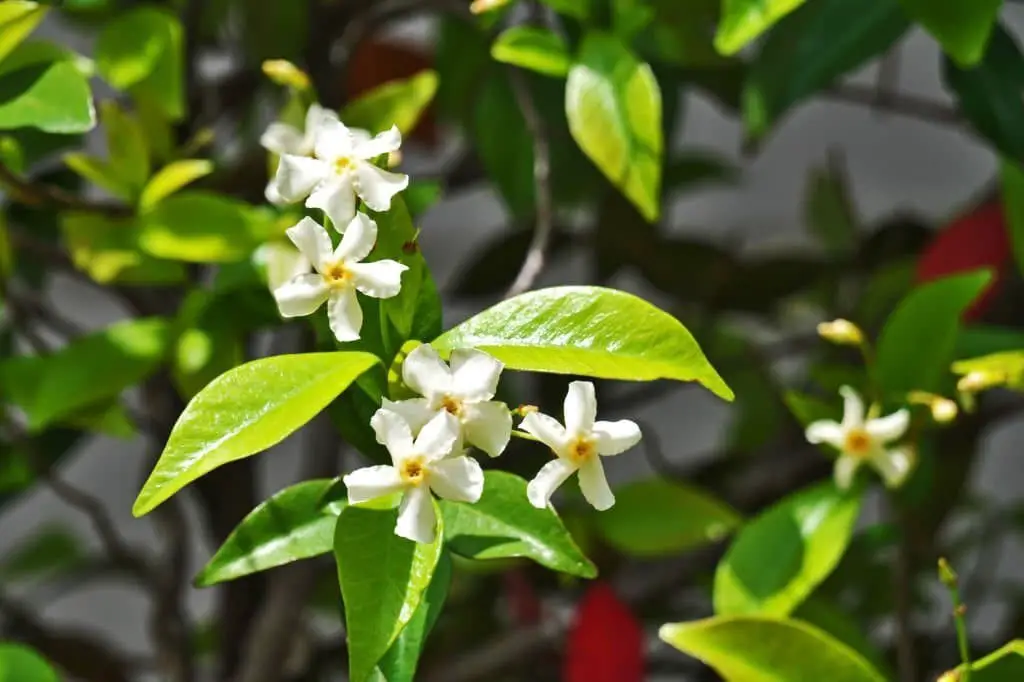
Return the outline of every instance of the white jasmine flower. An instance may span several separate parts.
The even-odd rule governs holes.
[[[311,218],[305,217],[296,225],[286,231],[288,237],[311,264],[316,273],[302,273],[273,291],[281,315],[285,317],[305,316],[313,313],[326,302],[330,327],[339,343],[359,339],[363,316],[356,294],[357,290],[370,297],[384,299],[398,295],[401,285],[401,273],[409,268],[393,259],[366,263],[362,262],[372,250],[377,237],[377,225],[368,216],[360,212],[351,220],[337,248],[333,248],[329,233]]]
[[[291,280],[310,271],[312,265],[302,253],[290,243],[283,241],[272,241],[263,244],[256,250],[254,257],[265,269],[267,283],[270,290],[274,291]]]
[[[284,202],[296,202],[307,196],[305,206],[324,210],[339,232],[355,214],[357,196],[373,211],[385,211],[389,209],[393,197],[408,186],[408,175],[388,171],[374,165],[373,159],[397,151],[401,144],[401,134],[396,126],[371,138],[348,128],[336,119],[324,119],[317,132],[312,157],[287,154],[282,156],[275,176],[267,190],[268,198],[272,195]]]
[[[842,422],[838,423],[830,420],[822,420],[811,423],[806,430],[806,439],[813,444],[826,443],[838,449],[841,453],[835,464],[834,475],[837,486],[844,490],[849,489],[859,465],[866,462],[876,469],[888,487],[895,488],[902,484],[911,470],[914,462],[913,450],[905,447],[886,447],[891,443],[901,438],[909,428],[910,412],[904,408],[885,417],[865,420],[865,410],[863,401],[856,391],[847,385],[839,389],[844,399],[844,412]]]
[[[443,499],[474,503],[480,499],[484,485],[484,475],[477,461],[467,456],[450,456],[458,438],[458,424],[454,416],[446,412],[437,413],[421,430],[414,441],[410,426],[399,414],[383,408],[376,412],[371,421],[378,440],[391,454],[393,464],[366,467],[355,471],[344,477],[350,504],[357,504],[399,492],[403,493],[395,534],[419,543],[432,543],[436,536],[436,518],[431,491]]]
[[[503,402],[491,400],[495,394],[503,364],[486,353],[473,349],[456,349],[451,353],[450,368],[430,345],[424,344],[414,349],[404,360],[402,369],[405,385],[425,397],[397,402],[384,401],[384,407],[402,414],[415,431],[439,412],[447,412],[457,417],[460,428],[460,447],[465,442],[482,450],[492,457],[500,455],[509,442],[512,424],[511,412]]]
[[[260,138],[260,144],[267,150],[279,155],[311,156],[314,151],[314,147],[317,135],[324,121],[337,121],[338,117],[336,113],[315,103],[308,108],[303,131],[287,123],[275,122],[270,124]]]
[[[532,505],[539,508],[546,507],[554,491],[575,472],[579,471],[579,485],[586,500],[600,512],[614,506],[615,498],[608,485],[600,456],[613,456],[625,451],[641,441],[641,433],[637,424],[629,420],[609,421],[596,421],[596,399],[592,382],[575,381],[570,384],[564,403],[565,427],[550,416],[537,412],[527,414],[520,427],[551,448],[557,458],[545,465],[528,485],[527,496]]]

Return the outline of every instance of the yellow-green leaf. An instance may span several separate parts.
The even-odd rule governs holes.
[[[213,164],[210,160],[184,159],[172,162],[158,171],[149,181],[143,190],[139,200],[139,208],[143,211],[151,209],[163,199],[171,195],[183,187],[211,173],[213,169]]]
[[[376,132],[388,129],[394,124],[405,136],[413,130],[435,95],[438,85],[437,73],[431,70],[425,70],[409,78],[390,81],[379,86],[362,95],[358,99],[346,106],[340,115],[347,125]]]
[[[64,163],[73,171],[84,179],[107,191],[112,195],[122,199],[129,200],[132,195],[131,187],[126,184],[124,180],[111,165],[108,161],[80,152],[69,152],[63,156]]]
[[[19,644],[5,642],[0,644],[0,682],[59,682],[59,677],[44,659],[32,650]]]
[[[567,75],[571,62],[568,47],[562,38],[550,30],[528,26],[513,26],[499,35],[491,48],[491,55],[495,60],[554,77],[563,77]]]
[[[44,17],[48,8],[37,3],[21,0],[8,0],[0,4],[0,62],[31,33]]]
[[[35,63],[0,75],[0,129],[31,127],[50,133],[70,134],[86,132],[94,127],[96,118],[91,94],[87,80],[72,61],[55,61],[48,63]]]
[[[987,42],[998,17],[1003,0],[900,0],[908,14],[926,28],[939,42],[946,53],[961,65],[970,66],[977,63],[983,56]]]
[[[786,15],[798,8],[805,0],[723,0],[722,15],[714,41],[715,48],[724,55],[731,55],[736,53]]]

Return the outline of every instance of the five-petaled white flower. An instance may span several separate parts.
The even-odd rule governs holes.
[[[557,458],[545,465],[527,487],[528,499],[533,506],[540,508],[546,507],[554,491],[573,473],[578,471],[580,489],[589,503],[601,512],[613,506],[615,499],[608,485],[600,457],[616,455],[632,447],[640,441],[641,433],[637,424],[629,420],[609,421],[596,421],[596,399],[592,382],[573,381],[569,386],[564,403],[565,427],[550,416],[537,412],[527,414],[520,427],[551,448]]]
[[[276,174],[267,191],[269,196],[279,197],[282,202],[296,202],[307,196],[306,207],[323,209],[340,232],[356,212],[356,195],[373,211],[385,211],[389,209],[393,197],[408,186],[408,176],[384,170],[373,164],[373,159],[397,151],[401,145],[401,135],[396,126],[371,138],[358,131],[351,130],[336,119],[324,119],[318,128],[312,157],[286,154],[281,157]]]
[[[378,441],[391,453],[393,465],[372,466],[356,470],[344,477],[350,504],[356,504],[403,491],[395,534],[419,543],[432,543],[436,537],[436,518],[431,491],[448,500],[475,503],[481,498],[484,484],[483,473],[478,462],[468,456],[451,456],[458,437],[458,423],[454,416],[445,411],[440,412],[425,424],[414,441],[410,426],[399,414],[383,408],[376,412],[371,421]]]
[[[414,349],[405,359],[402,367],[403,379],[407,386],[424,397],[396,402],[385,400],[384,407],[402,415],[415,431],[439,412],[447,412],[457,417],[460,428],[460,440],[457,446],[461,448],[463,441],[482,450],[492,457],[500,455],[509,442],[512,424],[511,414],[505,403],[493,400],[503,364],[486,353],[473,349],[456,349],[451,353],[450,368],[430,345],[424,344]]]
[[[267,150],[279,155],[312,156],[316,138],[323,123],[329,120],[334,121],[338,120],[338,114],[315,103],[307,109],[304,129],[300,130],[292,125],[282,122],[272,122],[260,137],[260,144]]]
[[[272,292],[296,277],[308,273],[312,266],[305,256],[291,243],[281,240],[276,240],[265,243],[258,247],[254,255],[255,259],[264,267],[268,288]]]
[[[408,267],[392,259],[366,263],[362,262],[372,250],[377,237],[377,225],[361,211],[350,222],[337,248],[333,248],[330,236],[324,228],[309,217],[305,217],[296,225],[286,231],[288,237],[317,272],[298,275],[273,291],[281,316],[288,317],[310,315],[326,302],[330,327],[339,342],[353,341],[359,338],[363,317],[356,291],[375,298],[390,298],[400,293],[401,275]]]
[[[806,439],[813,444],[825,443],[838,449],[841,453],[835,462],[834,475],[837,487],[844,490],[849,489],[859,465],[866,462],[878,471],[887,486],[894,488],[902,484],[913,467],[914,460],[913,451],[906,447],[886,447],[891,443],[901,438],[908,429],[910,417],[908,410],[901,409],[885,417],[865,420],[865,408],[862,399],[854,389],[844,385],[839,391],[844,399],[844,412],[841,424],[827,419],[811,423],[806,430]]]

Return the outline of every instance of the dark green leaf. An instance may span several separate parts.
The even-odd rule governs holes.
[[[562,38],[549,30],[527,26],[513,26],[501,33],[491,47],[491,55],[495,60],[554,77],[563,77],[567,75],[571,61],[567,45]]]
[[[66,61],[57,61],[48,63],[34,64],[0,75],[0,129],[31,127],[50,133],[80,133],[88,131],[95,126],[96,118],[89,86],[86,79],[73,63]]]
[[[1001,174],[1002,198],[1006,223],[1011,239],[1014,257],[1019,271],[1024,273],[1024,170],[1018,162],[1003,160],[1001,164]]]
[[[945,52],[962,65],[969,66],[978,62],[984,53],[987,42],[997,19],[1003,0],[971,0],[967,3],[962,0],[900,0],[910,16],[924,26],[941,44]]]
[[[6,580],[30,579],[44,574],[49,575],[75,567],[83,561],[85,552],[77,537],[64,527],[51,525],[44,527],[35,534],[8,550],[0,565],[0,575]]]

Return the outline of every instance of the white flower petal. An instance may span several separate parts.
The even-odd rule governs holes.
[[[806,427],[805,434],[807,441],[813,444],[818,444],[825,443],[841,449],[844,442],[846,431],[842,424],[829,420],[820,420],[811,423]]]
[[[304,217],[294,226],[286,230],[286,234],[302,255],[313,265],[318,268],[323,261],[331,257],[333,247],[330,236],[324,228],[310,217]]]
[[[413,451],[413,437],[410,425],[399,413],[389,410],[386,406],[377,410],[371,419],[370,424],[375,433],[377,442],[384,446],[389,451],[396,466]]]
[[[844,401],[844,409],[842,423],[843,427],[847,429],[863,425],[865,407],[862,399],[855,389],[849,386],[843,386],[838,390]]]
[[[291,203],[299,201],[306,196],[322,181],[326,178],[329,172],[329,166],[323,162],[312,158],[285,154],[281,156],[275,176],[272,182],[274,195],[284,202]]]
[[[291,244],[283,241],[273,241],[262,244],[257,250],[256,257],[263,265],[265,269],[268,288],[273,291],[300,275],[309,273],[312,264]]]
[[[834,466],[834,478],[837,488],[844,491],[848,490],[852,485],[856,472],[860,465],[862,460],[858,458],[845,455],[841,455],[836,460]]]
[[[337,118],[331,119],[323,118],[320,123],[316,135],[314,152],[317,158],[329,162],[342,158],[350,157],[353,151],[353,138],[349,129]]]
[[[331,110],[325,108],[314,102],[307,111],[305,120],[304,139],[304,154],[313,154],[317,136],[320,130],[327,121],[337,121],[338,117],[337,113]]]
[[[393,466],[379,465],[357,469],[344,477],[343,481],[347,489],[349,504],[358,504],[400,491],[403,487],[403,482],[397,469]]]
[[[273,291],[274,297],[281,315],[286,318],[303,316],[312,314],[328,299],[329,289],[321,276],[312,273],[308,273],[294,278]]]
[[[422,344],[409,353],[405,359],[402,368],[404,381],[413,391],[429,398],[439,394],[447,393],[451,389],[452,381],[450,370],[433,347],[428,344]]]
[[[289,203],[282,198],[279,193],[276,181],[276,178],[272,178],[268,183],[265,189],[264,195],[268,202],[277,206],[281,206]]]
[[[279,155],[289,154],[294,155],[304,155],[308,153],[302,132],[287,123],[275,122],[268,126],[260,138],[260,145],[267,150]]]
[[[593,383],[586,381],[575,381],[570,383],[564,402],[565,429],[572,436],[589,434],[593,427],[596,416],[596,402],[595,391]]]
[[[428,481],[431,489],[440,497],[448,500],[475,503],[480,499],[484,486],[484,474],[479,464],[473,457],[459,456],[441,460],[431,465]]]
[[[543,466],[527,486],[527,496],[529,501],[534,507],[542,509],[546,508],[555,490],[570,476],[576,471],[576,467],[570,462],[560,459],[554,459]]]
[[[420,431],[416,438],[413,448],[416,453],[425,457],[430,461],[439,460],[451,454],[459,435],[459,424],[457,419],[445,410],[436,414]]]
[[[465,438],[468,443],[482,450],[492,457],[498,457],[507,446],[511,436],[512,416],[506,404],[496,401],[469,403],[463,405],[462,425]]]
[[[374,248],[378,234],[378,224],[361,211],[356,213],[346,225],[340,227],[343,236],[334,254],[335,259],[356,263],[364,260]]]
[[[431,494],[426,486],[415,486],[407,489],[399,509],[398,519],[395,530],[396,535],[420,543],[428,544],[433,543],[436,538],[436,517]]]
[[[618,420],[613,422],[607,421],[598,421],[594,424],[592,432],[596,442],[598,453],[603,456],[611,456],[619,454],[636,445],[642,439],[640,428],[635,422],[628,420]]]
[[[474,349],[456,349],[451,352],[450,363],[453,380],[452,393],[464,400],[476,402],[491,400],[496,393],[500,375],[504,367],[502,363],[485,352]]]
[[[401,276],[409,267],[396,261],[388,259],[367,263],[354,263],[347,266],[349,270],[354,276],[354,286],[362,293],[373,298],[386,299],[394,297],[401,291]]]
[[[578,471],[580,488],[586,500],[598,511],[605,511],[614,505],[615,498],[608,484],[601,460],[594,456],[581,465]]]
[[[356,190],[358,194],[369,208],[378,212],[390,210],[392,198],[397,194],[407,188],[409,180],[407,175],[383,170],[368,162],[357,162],[355,172],[358,183]]]
[[[352,137],[353,143],[353,150],[360,145],[370,141],[373,136],[369,131],[359,128],[349,128],[349,131]],[[355,152],[353,152],[353,156],[355,156]]]
[[[564,427],[551,416],[537,412],[530,412],[524,418],[520,425],[521,429],[534,436],[556,453],[560,455],[564,450],[568,441],[568,436]]]
[[[337,340],[342,343],[359,340],[363,317],[362,311],[354,289],[346,288],[332,289],[329,294],[328,305],[328,315],[329,325]]]
[[[408,424],[413,434],[417,434],[423,427],[438,412],[429,407],[428,401],[424,398],[409,399],[400,401],[392,401],[383,397],[382,408],[399,414]]]
[[[401,146],[402,139],[399,129],[393,125],[389,130],[379,133],[371,139],[360,142],[356,145],[353,152],[353,156],[362,160],[369,160],[382,155],[397,151]]]
[[[313,190],[306,202],[307,207],[324,210],[335,229],[340,233],[345,232],[346,228],[356,213],[356,202],[351,173],[329,176]]]
[[[910,412],[904,408],[885,417],[869,420],[865,425],[865,430],[875,439],[883,443],[887,443],[901,438],[906,432],[909,426],[910,420]]]
[[[913,469],[916,459],[913,449],[909,447],[901,447],[886,451],[879,451],[870,461],[872,466],[878,471],[887,487],[894,488],[901,486]]]

